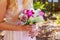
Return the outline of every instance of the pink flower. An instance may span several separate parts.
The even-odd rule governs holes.
[[[28,18],[34,15],[30,12],[28,12],[27,16],[28,14]]]
[[[23,13],[27,13],[27,10],[23,10]]]
[[[23,13],[25,13],[28,17],[29,19],[32,15],[33,16],[34,13],[33,10],[24,10]]]
[[[44,12],[43,11],[39,11],[39,15],[43,17],[44,16]]]
[[[31,10],[32,14],[34,14],[33,10]]]
[[[26,18],[26,16],[22,16],[22,19],[25,20]]]

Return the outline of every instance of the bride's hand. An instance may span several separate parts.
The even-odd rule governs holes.
[[[28,31],[31,31],[32,30],[32,26],[30,25],[26,25],[25,28],[23,27],[25,29]]]
[[[29,31],[29,36],[32,38],[35,36],[33,31]]]
[[[34,30],[32,26],[34,25],[30,26],[32,27],[30,31],[29,32],[29,36],[32,38],[36,36],[36,34],[37,30]]]

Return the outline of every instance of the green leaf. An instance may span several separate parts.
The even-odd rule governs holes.
[[[45,9],[44,6],[46,5],[41,2],[40,4],[40,2],[36,2],[34,5],[35,10],[36,9],[40,8],[38,9]]]

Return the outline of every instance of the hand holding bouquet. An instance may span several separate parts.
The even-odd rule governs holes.
[[[23,10],[19,16],[20,20],[22,25],[32,25],[32,29],[33,30],[29,31],[29,36],[33,37],[37,35],[35,34],[38,33],[38,23],[43,22],[44,21],[43,16],[44,16],[44,12],[43,12],[39,9],[35,10]]]

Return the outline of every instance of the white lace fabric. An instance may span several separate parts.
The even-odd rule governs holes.
[[[6,20],[4,20],[8,23],[13,24],[18,24],[19,22],[18,15],[19,17],[19,13],[22,9],[23,11],[23,3],[22,5],[23,0],[10,0],[10,4],[7,11],[6,16]]]
[[[23,2],[24,2],[24,0],[10,0],[10,4],[9,7],[8,6],[7,13],[6,13],[6,20],[5,20],[7,23],[10,23],[10,24],[19,24],[20,21],[18,18],[19,17],[19,12],[21,12],[23,9],[30,9],[33,8],[33,3],[32,0],[25,0],[25,1],[27,1],[27,2],[25,2],[25,4]],[[25,5],[26,4],[26,5]]]

